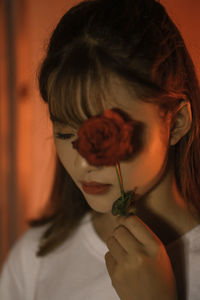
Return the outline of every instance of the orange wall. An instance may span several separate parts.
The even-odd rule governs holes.
[[[161,0],[161,3],[166,7],[169,14],[175,22],[182,34],[184,38],[189,51],[195,64],[197,73],[198,73],[198,78],[200,78],[200,37],[199,33],[200,29],[200,0]]]

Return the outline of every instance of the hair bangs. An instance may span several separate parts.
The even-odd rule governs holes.
[[[63,66],[63,68],[54,72],[49,76],[48,85],[48,97],[50,117],[53,123],[57,123],[77,129],[83,122],[93,116],[102,114],[108,103],[108,97],[107,93],[108,89],[108,74],[106,70],[102,68],[100,69],[97,62],[92,64],[90,59],[90,62],[84,72],[81,68],[78,70],[72,66],[67,68]]]

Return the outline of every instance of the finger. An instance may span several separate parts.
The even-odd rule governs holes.
[[[118,263],[122,261],[122,259],[124,259],[127,254],[126,250],[122,247],[122,245],[118,242],[114,236],[112,236],[108,238],[106,242],[107,246],[110,251],[110,252],[113,257]]]
[[[133,253],[133,251],[138,250],[140,251],[144,249],[144,245],[137,239],[135,237],[124,225],[121,225],[114,229],[113,234],[113,235],[120,244],[125,250],[127,254]]]
[[[114,272],[116,266],[116,262],[114,258],[113,257],[110,252],[107,252],[105,255],[105,260],[107,269],[110,276],[111,277]]]
[[[122,217],[118,218],[118,222],[126,227],[135,238],[142,244],[146,247],[155,247],[160,241],[159,239],[153,231],[139,218],[135,215],[133,215],[126,218]]]

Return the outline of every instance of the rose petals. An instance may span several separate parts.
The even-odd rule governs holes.
[[[78,132],[78,139],[72,142],[74,148],[87,160],[89,164],[97,166],[107,165],[108,166],[115,165],[118,161],[129,159],[133,153],[134,148],[132,143],[133,143],[134,128],[135,122],[123,111],[117,108],[106,110],[102,115],[93,117],[85,121],[80,128]]]

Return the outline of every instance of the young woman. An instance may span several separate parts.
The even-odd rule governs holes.
[[[52,35],[46,56],[39,75],[40,94],[49,107],[49,114],[52,121],[57,157],[57,165],[54,184],[47,208],[41,218],[31,222],[32,227],[27,231],[12,250],[2,271],[0,283],[0,298],[6,300],[64,299],[75,300],[89,299],[130,300],[147,300],[156,299],[169,300],[180,299],[199,300],[200,286],[199,278],[200,272],[200,143],[200,91],[193,64],[180,34],[161,4],[152,0],[90,0],[82,2],[71,9],[63,16]],[[76,149],[73,142],[78,141],[80,129],[85,122],[114,108],[119,109],[130,116],[133,121],[141,125],[137,132],[138,139],[133,141],[133,148],[137,150],[131,159],[120,161],[121,173],[125,192],[136,189],[135,215],[123,216],[112,215],[112,204],[121,196],[115,166],[90,164]],[[116,142],[116,153],[119,146]]]

